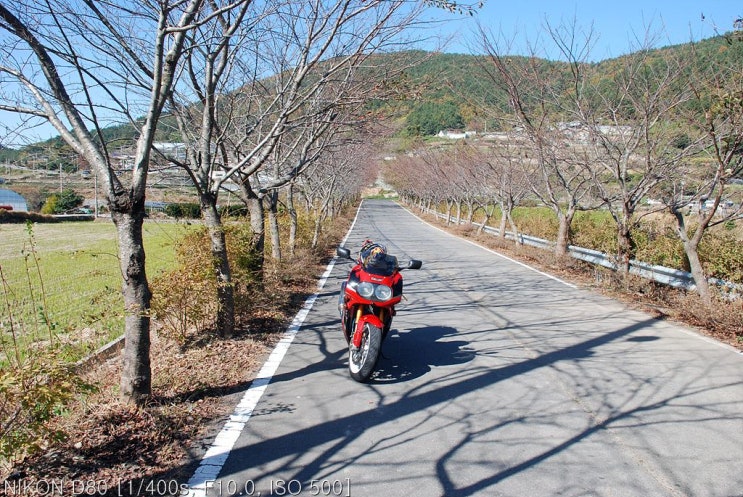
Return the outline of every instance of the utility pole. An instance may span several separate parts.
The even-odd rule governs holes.
[[[98,208],[97,187],[97,174],[93,174],[94,180],[94,219],[97,219],[98,215]]]

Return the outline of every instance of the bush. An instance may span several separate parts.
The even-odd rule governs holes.
[[[84,197],[78,194],[73,190],[68,188],[59,193],[54,193],[50,195],[47,198],[41,210],[41,214],[61,214],[82,205],[84,201]]]
[[[556,238],[558,227],[558,222],[553,212],[549,209],[544,207],[528,208],[516,207],[512,214],[517,228],[521,231],[535,237],[553,240]]]
[[[179,219],[198,219],[201,215],[200,206],[196,203],[171,203],[166,206],[164,211],[167,216]]]
[[[76,373],[71,365],[67,364],[56,354],[54,348],[41,351],[37,351],[19,361],[4,366],[0,373],[0,425],[3,429],[0,433],[0,460],[11,462],[17,461],[40,450],[51,441],[64,439],[64,433],[51,427],[50,420],[63,411],[66,404],[73,399],[76,393],[93,390],[92,386],[84,382]]]
[[[229,206],[223,206],[219,207],[219,212],[221,217],[243,217],[249,215],[248,208],[243,205],[231,205]]]
[[[152,281],[152,309],[161,327],[161,334],[184,347],[204,333],[216,327],[217,301],[217,281],[215,277],[208,233],[205,227],[201,227],[197,230],[186,234],[176,245],[177,268],[162,274]],[[234,288],[237,319],[249,311],[249,299],[247,295],[256,279],[259,258],[251,250],[252,231],[246,223],[229,223],[224,226]]]
[[[743,283],[743,245],[732,232],[724,230],[714,230],[704,235],[699,250],[702,263],[708,276],[717,278],[731,282],[739,283]]]
[[[0,209],[0,224],[18,224],[30,222],[39,223],[53,223],[60,222],[60,219],[47,215],[29,212],[11,211]]]
[[[603,252],[609,254],[614,254],[617,250],[617,242],[616,225],[607,212],[601,211],[594,211],[590,212],[580,212],[576,214],[572,225],[573,231],[573,238],[572,242],[574,245]]]
[[[633,237],[636,247],[635,259],[650,264],[685,270],[689,270],[688,263],[682,244],[675,232],[675,227],[669,217],[658,217],[641,222],[640,226],[633,230]]]

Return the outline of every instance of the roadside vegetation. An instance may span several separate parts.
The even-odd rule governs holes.
[[[298,245],[290,258],[266,261],[260,284],[256,284],[255,267],[251,259],[250,230],[244,218],[226,218],[226,237],[235,269],[237,332],[230,337],[219,337],[215,331],[216,294],[209,287],[213,286],[205,228],[197,224],[145,223],[146,243],[157,257],[152,266],[154,326],[152,337],[153,396],[146,406],[134,409],[121,401],[117,381],[120,359],[118,355],[105,362],[71,363],[72,354],[60,354],[61,344],[72,340],[69,331],[77,328],[43,306],[42,295],[50,293],[42,267],[41,277],[12,295],[28,295],[29,287],[39,296],[38,309],[49,318],[27,315],[12,322],[18,334],[33,340],[23,344],[5,336],[2,352],[8,354],[0,375],[0,421],[5,430],[0,434],[0,481],[21,482],[34,492],[34,482],[71,482],[71,473],[79,480],[100,482],[112,489],[110,495],[134,495],[141,482],[158,481],[178,485],[188,478],[194,445],[199,439],[210,435],[224,415],[232,409],[233,395],[242,391],[308,295],[315,291],[318,276],[347,229],[353,213],[343,211],[324,221],[322,242],[312,248],[314,221],[305,213],[298,217]],[[36,254],[39,261],[68,257],[83,251],[104,256],[113,241],[113,227],[104,223],[77,223],[65,225],[36,226],[13,236],[17,243],[4,242],[2,248],[11,253],[20,246]],[[76,264],[68,264],[58,268],[53,278],[75,281]],[[60,300],[74,300],[87,284],[63,287]],[[120,302],[102,302],[98,311],[119,314]],[[93,332],[79,338],[78,351],[92,349]],[[289,215],[281,215],[282,241],[288,242]],[[121,300],[120,293],[111,288],[111,295]],[[47,326],[46,322],[66,323],[62,326]],[[118,263],[108,260],[114,272]],[[97,243],[100,236],[110,240]],[[34,239],[43,239],[31,248]],[[7,300],[12,292],[2,292]]]
[[[96,390],[98,386],[95,379],[84,380],[77,372],[77,362],[106,343],[120,337],[123,324],[122,302],[119,281],[115,231],[109,223],[78,222],[49,224],[22,224],[0,225],[0,271],[2,314],[0,323],[0,467],[7,469],[8,465],[65,438],[65,432],[55,427],[56,419],[66,412],[67,405]],[[157,274],[174,265],[173,247],[186,228],[173,223],[151,223],[145,228],[146,244],[151,250],[147,269]]]
[[[683,245],[674,231],[675,227],[672,217],[665,212],[656,212],[639,220],[633,231],[636,259],[649,264],[668,267],[689,272],[690,268],[683,249]],[[700,256],[708,276],[736,284],[743,284],[743,223],[731,221],[711,229],[700,246]],[[617,242],[612,217],[606,210],[576,213],[571,232],[571,244],[609,254],[617,253]],[[522,234],[555,241],[559,224],[550,210],[544,207],[522,207],[513,208],[512,218]],[[502,216],[499,206],[490,206],[492,224],[498,225]],[[479,226],[485,219],[481,211],[472,214],[472,223]],[[470,217],[466,206],[458,219],[451,217],[454,223]],[[440,212],[445,212],[445,206],[440,206]]]
[[[585,287],[595,289],[661,319],[671,319],[695,328],[701,332],[743,351],[743,299],[738,291],[727,297],[729,291],[722,289],[713,306],[706,305],[696,292],[677,289],[634,275],[624,275],[609,269],[568,257],[558,256],[551,252],[517,243],[513,240],[483,232],[480,228],[482,219],[475,215],[472,222],[456,222],[455,218],[447,219],[436,216],[427,211],[419,211],[420,215],[458,235],[472,239],[476,242]],[[739,234],[722,228],[711,235],[703,247],[705,263],[709,270],[727,276],[728,281],[740,283],[743,258]],[[642,261],[672,267],[673,261],[683,261],[683,251],[673,233],[668,233],[670,223],[646,222],[638,231],[638,254],[642,255]],[[593,212],[580,214],[576,223],[576,245],[610,253],[616,242],[610,220],[605,213]],[[522,233],[549,240],[555,229],[553,218],[542,208],[521,208],[514,214]],[[501,215],[496,209],[491,222],[497,226]]]
[[[24,329],[40,326],[48,328],[52,337],[46,337],[60,347],[58,351],[66,361],[74,362],[106,343],[120,336],[123,323],[122,300],[120,289],[115,229],[109,222],[73,222],[48,224],[0,225],[0,263],[3,279],[3,296],[12,312],[12,321]],[[144,227],[145,243],[148,249],[147,269],[149,274],[155,276],[175,265],[174,249],[177,242],[191,227],[187,225],[169,222],[147,222]],[[19,333],[16,339],[21,355],[34,344],[27,342],[27,333]],[[2,338],[6,344],[8,324],[4,318]],[[0,350],[0,365],[6,352]]]

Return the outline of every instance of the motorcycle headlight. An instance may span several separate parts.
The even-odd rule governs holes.
[[[363,282],[358,285],[356,290],[359,295],[364,298],[369,299],[374,295],[375,291],[374,287],[376,286],[371,283],[367,282]]]
[[[391,287],[384,285],[377,285],[374,291],[374,294],[379,301],[385,301],[391,299],[393,294]]]

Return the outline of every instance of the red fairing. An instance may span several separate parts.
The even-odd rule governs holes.
[[[385,285],[393,288],[394,295],[392,299],[388,301],[382,302],[366,299],[360,296],[355,290],[347,287],[347,294],[352,293],[354,297],[354,303],[369,304],[374,304],[380,306],[388,307],[396,304],[400,302],[402,297],[402,276],[399,271],[395,271],[392,275],[387,276],[383,276],[367,273],[359,263],[353,267],[349,276],[349,282],[354,281]],[[395,289],[399,288],[399,293]]]
[[[379,318],[372,314],[364,315],[358,320],[354,334],[351,340],[353,344],[357,348],[361,346],[362,335],[364,326],[367,322],[368,323],[378,328],[382,329],[384,325]]]
[[[364,312],[356,321],[351,340],[355,347],[360,347],[364,325],[369,324],[378,328],[382,329],[386,326],[378,314],[389,316],[394,315],[394,306],[402,300],[402,275],[396,269],[391,275],[383,275],[373,274],[365,271],[362,265],[357,264],[351,270],[345,292],[348,299],[346,305],[350,312],[354,313],[362,306],[372,306],[375,312]],[[393,292],[392,298],[382,301],[376,299],[362,297],[357,291],[358,285],[365,282],[390,287]]]

